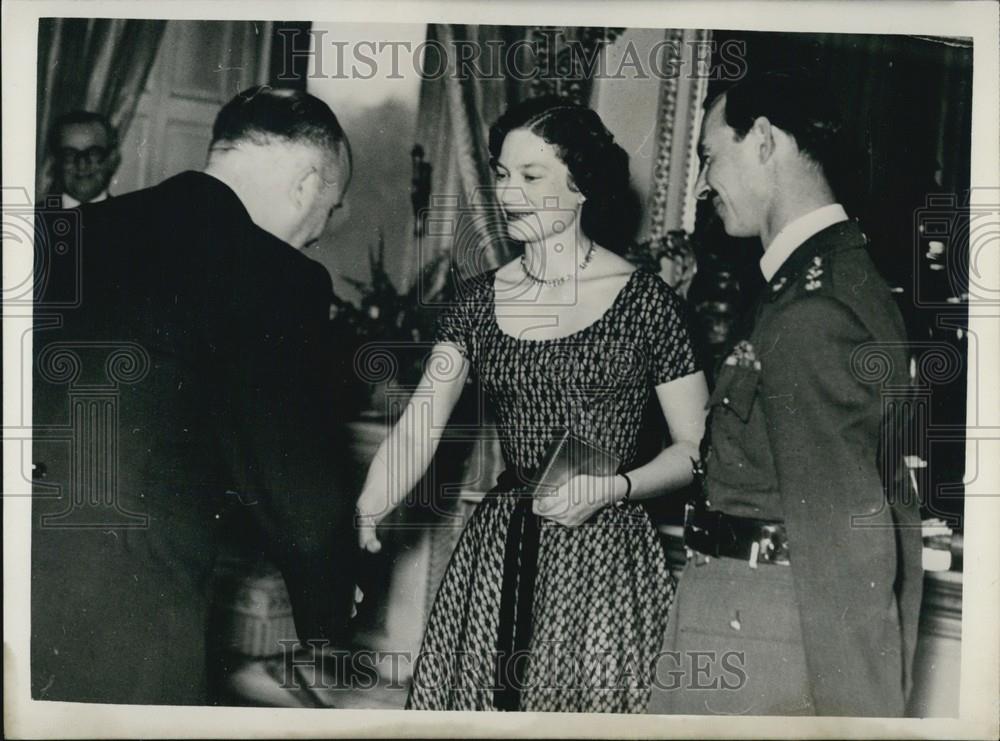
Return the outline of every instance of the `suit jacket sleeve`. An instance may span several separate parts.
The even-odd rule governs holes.
[[[761,353],[763,403],[788,534],[793,576],[808,667],[813,683],[815,707],[820,715],[899,715],[903,712],[900,632],[894,586],[897,574],[896,536],[891,512],[885,501],[877,459],[881,405],[878,386],[862,382],[851,369],[852,354],[858,345],[873,338],[848,305],[822,294],[797,298],[779,309]]]
[[[230,300],[210,342],[218,356],[221,451],[242,505],[263,531],[269,555],[281,570],[289,593],[299,640],[342,645],[347,638],[354,579],[347,566],[357,554],[352,519],[354,492],[348,480],[347,437],[344,422],[337,413],[335,348],[329,347],[328,320],[332,290],[329,276],[321,265],[303,260],[281,265],[279,273],[254,262],[237,269]]]

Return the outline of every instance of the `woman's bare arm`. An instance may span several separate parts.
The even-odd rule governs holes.
[[[403,413],[379,447],[369,467],[364,485],[357,501],[359,546],[376,553],[381,547],[375,533],[375,526],[397,507],[427,471],[451,414],[462,392],[469,370],[469,364],[456,345],[449,343],[438,343],[433,349],[420,382]]]

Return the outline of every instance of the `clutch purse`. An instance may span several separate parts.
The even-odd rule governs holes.
[[[543,496],[554,493],[558,488],[574,476],[579,475],[609,476],[617,473],[621,462],[616,455],[574,434],[567,429],[561,429],[550,445],[542,461],[529,482],[531,486],[531,496]]]

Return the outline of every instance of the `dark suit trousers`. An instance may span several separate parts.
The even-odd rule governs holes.
[[[205,632],[208,614],[207,588],[212,564],[210,542],[201,528],[181,527],[154,512],[147,528],[129,529],[35,529],[33,533],[32,640],[33,698],[69,701],[144,704],[205,704],[207,692]],[[197,547],[188,541],[201,540]]]
[[[746,561],[715,557],[706,562],[698,555],[699,564],[692,558],[681,577],[671,613],[649,705],[648,713],[704,715],[813,715],[799,616],[794,596],[791,570],[788,566],[763,564],[752,570]]]

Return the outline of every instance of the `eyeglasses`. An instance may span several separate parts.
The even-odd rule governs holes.
[[[56,155],[59,161],[64,164],[71,164],[76,168],[86,165],[92,166],[97,166],[103,163],[107,158],[109,154],[108,148],[95,145],[83,150],[70,147],[61,148],[56,151]]]

